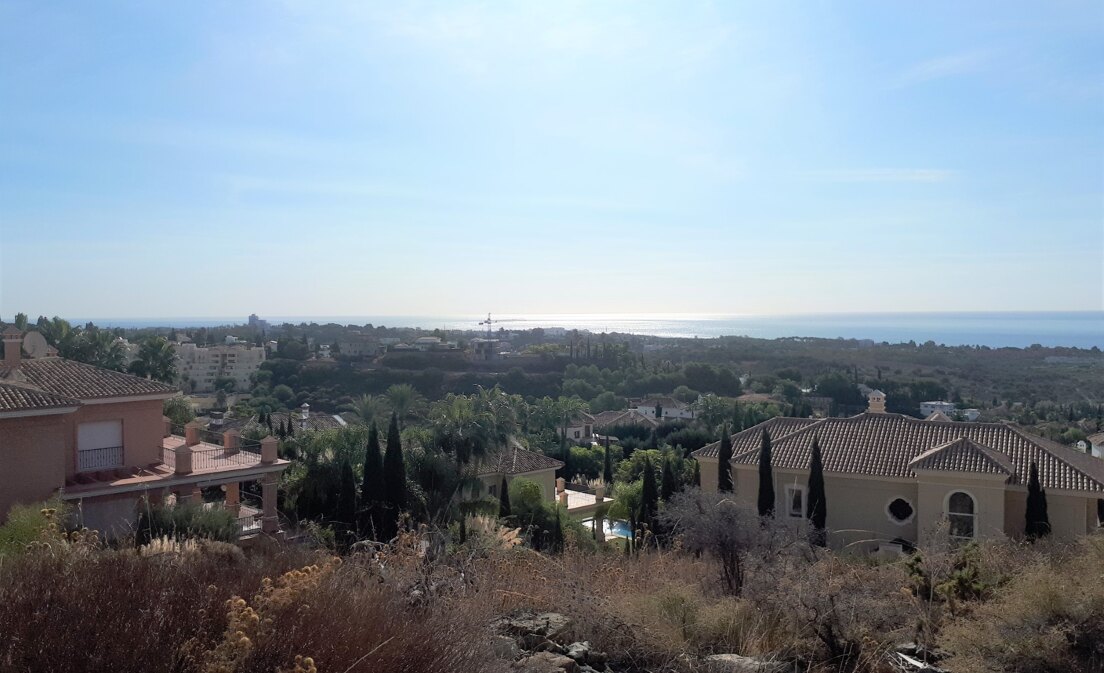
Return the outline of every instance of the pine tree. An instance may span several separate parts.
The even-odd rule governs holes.
[[[501,482],[500,489],[500,502],[499,517],[503,518],[511,516],[511,509],[508,488],[508,483],[504,474]]]
[[[655,471],[649,458],[646,458],[643,465],[641,500],[640,522],[654,528],[654,523],[658,508],[659,495],[655,479]]]
[[[362,475],[360,522],[360,534],[376,539],[382,526],[381,517],[385,492],[384,477],[377,424],[373,422],[370,426],[368,440],[366,447]]]
[[[758,509],[759,515],[764,517],[773,516],[775,505],[775,497],[771,461],[771,439],[768,431],[764,430],[762,434],[761,447],[759,462],[759,472]]]
[[[337,510],[334,514],[338,527],[343,533],[343,543],[348,544],[355,540],[356,535],[357,509],[357,487],[354,472],[350,462],[346,459],[342,464],[337,503]]]
[[[605,441],[605,448],[603,462],[603,479],[607,487],[613,483],[613,477],[611,453],[610,440],[607,434]]]
[[[813,543],[819,546],[826,546],[826,502],[822,455],[818,439],[815,435],[813,440],[808,487],[808,499],[807,516],[813,527],[812,539]]]
[[[1033,460],[1030,466],[1027,500],[1025,533],[1028,540],[1034,540],[1049,534],[1051,530],[1048,517],[1046,495],[1040,484],[1037,465]]]
[[[668,502],[672,496],[678,489],[678,484],[669,457],[664,456],[661,483],[661,498],[664,502]]]
[[[733,484],[731,470],[732,446],[727,424],[723,427],[718,456],[718,491],[724,493],[729,493],[733,491]]]
[[[398,518],[407,508],[407,486],[404,459],[398,425],[397,415],[392,413],[389,427],[383,464],[384,486],[384,498],[387,510],[384,520],[384,539],[390,540],[398,530]]]
[[[693,483],[694,487],[701,488],[701,482],[700,463],[696,460],[694,460]]]

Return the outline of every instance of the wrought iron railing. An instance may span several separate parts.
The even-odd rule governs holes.
[[[82,472],[103,470],[116,468],[124,466],[124,450],[122,446],[78,449],[78,471]]]

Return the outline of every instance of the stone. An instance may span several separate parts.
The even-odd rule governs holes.
[[[705,670],[711,673],[789,673],[793,667],[781,662],[770,662],[735,654],[717,654],[704,657]]]
[[[590,652],[590,645],[588,641],[574,642],[566,647],[565,655],[574,660],[580,664],[584,664],[588,662],[588,656]]]
[[[539,652],[517,662],[516,668],[523,673],[579,673],[579,666],[575,661],[563,655],[550,652]]]
[[[517,659],[521,652],[520,648],[514,639],[507,636],[498,635],[492,637],[491,643],[493,651],[496,657],[506,660],[513,660]]]
[[[492,623],[496,631],[507,635],[522,636],[529,634],[536,634],[548,639],[553,640],[568,630],[572,623],[570,618],[559,613],[549,612],[536,614],[531,612],[522,612],[511,616],[499,618]]]

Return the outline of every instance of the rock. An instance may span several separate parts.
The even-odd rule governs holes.
[[[896,652],[919,659],[925,662],[937,662],[950,656],[948,652],[934,647],[928,647],[924,645],[913,642],[910,642],[899,645],[894,648]]]
[[[711,673],[787,673],[792,671],[792,666],[781,662],[770,662],[735,654],[718,654],[704,657],[705,670]]]
[[[579,673],[579,666],[574,660],[562,655],[549,652],[540,652],[516,662],[516,668],[523,673]]]
[[[588,641],[575,642],[567,646],[565,654],[570,658],[581,664],[586,664],[588,661],[588,656],[590,652],[590,645]]]
[[[506,660],[513,660],[517,659],[521,652],[520,648],[514,639],[507,636],[498,635],[492,637],[491,643],[493,651],[496,657]]]
[[[571,619],[559,613],[550,612],[537,614],[530,612],[523,612],[510,616],[500,618],[493,623],[495,630],[500,633],[517,637],[529,634],[536,634],[553,641],[572,625]]]

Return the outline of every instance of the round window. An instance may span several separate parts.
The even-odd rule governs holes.
[[[887,507],[887,512],[892,521],[899,524],[904,524],[912,519],[914,512],[912,505],[906,500],[902,498],[896,498],[889,503]]]

